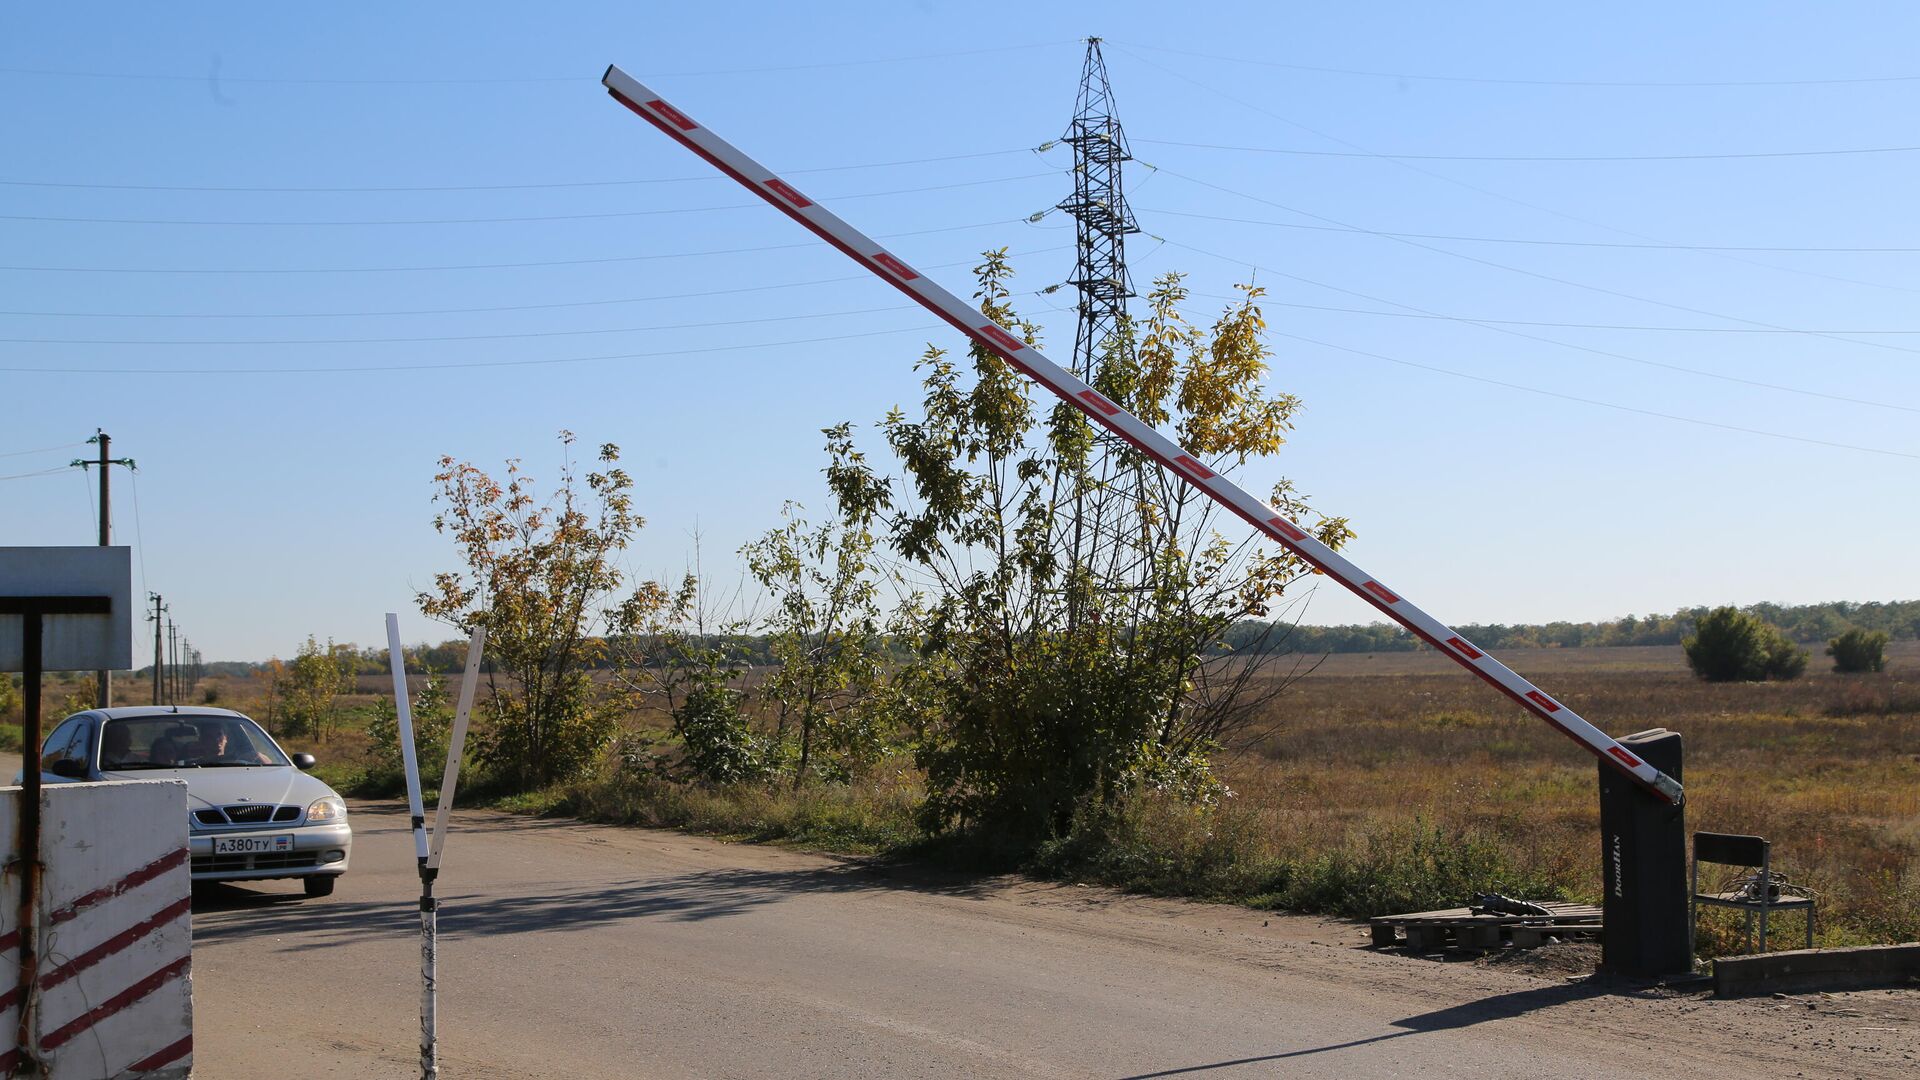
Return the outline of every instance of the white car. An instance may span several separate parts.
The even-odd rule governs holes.
[[[42,748],[42,776],[45,783],[162,778],[185,780],[188,796],[190,875],[193,882],[300,878],[308,897],[328,896],[348,866],[352,838],[344,801],[324,782],[303,772],[315,764],[311,754],[288,755],[250,717],[228,710],[202,707],[144,706],[91,710],[70,716],[51,731]]]

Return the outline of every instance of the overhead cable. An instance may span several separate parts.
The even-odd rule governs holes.
[[[1920,454],[1840,442],[1730,424],[1574,395],[1468,373],[1336,344],[1282,331],[1272,331],[1276,335],[1309,344],[1443,375],[1547,397],[1676,422],[1801,443],[1878,455],[1920,460]]]
[[[1797,329],[1766,322],[1652,298],[1510,265],[1439,247],[1403,236],[1379,232],[1258,196],[1162,168],[1167,174],[1198,185],[1258,202],[1333,225],[1368,233],[1397,243],[1449,257],[1519,275],[1587,291],[1692,314],[1776,330]],[[1857,346],[1912,353],[1920,350],[1890,343],[1829,335],[1808,331],[1807,336],[1821,337]]]
[[[1920,407],[1872,399],[1860,398],[1740,377],[1578,344],[1516,330],[1504,325],[1491,325],[1464,318],[1455,319],[1497,333],[1645,366],[1773,391],[1887,410],[1920,413]],[[1167,241],[1172,245],[1220,260],[1250,267],[1262,273],[1269,273],[1318,287],[1428,315],[1436,314],[1414,306],[1348,289],[1251,263],[1174,241]]]
[[[1134,60],[1245,108],[1316,136],[1388,162],[1396,166],[1463,189],[1541,213],[1642,240],[1668,245],[1667,240],[1600,222],[1528,201],[1439,172],[1412,161],[1382,156],[1370,148],[1310,126],[1164,66],[1130,51],[1121,49]],[[1783,266],[1757,260],[1737,253],[1709,251],[1712,257],[1780,272],[1862,286],[1908,292],[1920,290],[1795,267]]]
[[[89,224],[223,227],[425,226],[566,221],[661,216],[758,208],[763,204],[733,203],[709,206],[563,214],[465,218],[355,220],[214,220],[136,219],[0,214],[0,220]],[[829,196],[836,201],[842,201],[980,186],[1057,176],[1050,172],[1019,175],[920,187]]]
[[[1521,238],[1411,232],[1374,229],[1350,226],[1318,225],[1206,214],[1163,208],[1142,208],[1142,213],[1157,213],[1190,218],[1303,230],[1428,240],[1537,246],[1638,250],[1662,250],[1684,252],[1727,252],[1882,254],[1920,254],[1920,247],[1870,247],[1752,246],[1663,243],[1634,243]]]
[[[86,183],[0,179],[0,186],[12,186],[69,189],[157,191],[217,193],[379,193],[489,191],[587,188],[719,181],[727,178],[716,173],[689,176],[588,181],[474,185],[294,187],[282,186],[226,186]],[[974,159],[1031,153],[1030,147],[1005,150],[823,167],[783,170],[787,175],[826,173]]]
[[[70,442],[53,446],[34,449],[0,452],[0,459],[66,450],[85,445],[85,442]]]
[[[265,367],[86,367],[9,365],[0,367],[3,372],[57,375],[266,375],[347,374],[550,366],[620,360],[656,358],[768,349],[944,329],[944,324],[926,323],[913,326],[838,335],[769,342],[628,353],[552,358],[487,361],[417,362],[328,366]]]
[[[385,309],[365,311],[328,311],[251,313],[221,312],[103,312],[0,310],[0,315],[12,316],[99,319],[273,319],[362,318],[510,312],[608,306],[660,301],[703,298],[869,280],[870,274],[852,274],[799,281],[622,298],[525,304],[425,309]],[[922,264],[925,270],[977,265],[977,257],[940,263]],[[1030,249],[1011,253],[1016,256],[1063,250],[1063,245],[1042,249]],[[989,225],[1006,224],[991,221]],[[984,226],[963,226],[956,229]]]
[[[804,242],[682,252],[593,258],[496,263],[324,268],[181,268],[64,267],[54,266],[0,266],[0,271],[48,273],[242,275],[395,273],[534,268],[560,266],[614,264],[813,248],[818,245]],[[884,238],[958,231],[1008,223],[1000,220],[970,225],[882,234]]]
[[[1807,86],[1881,84],[1920,81],[1920,75],[1857,76],[1851,77],[1755,80],[1595,80],[1544,79],[1409,73],[1306,65],[1223,55],[1105,39],[1114,45],[1217,61],[1308,72],[1395,80],[1502,85],[1579,87],[1586,88],[1674,88],[1792,87]]]
[[[1562,163],[1638,162],[1780,159],[1900,154],[1920,152],[1920,146],[1911,145],[1813,150],[1676,154],[1594,155],[1482,155],[1341,151],[1242,146],[1149,139],[1132,139],[1133,143],[1178,147],[1311,157],[1352,158],[1383,158],[1400,160],[1455,161],[1461,162]]]
[[[436,86],[598,83],[598,72],[566,75],[454,78],[307,78],[226,76],[217,65],[208,74],[162,74],[12,67],[0,67],[0,74],[96,79],[261,85],[382,86]],[[742,68],[650,73],[650,77],[709,77],[906,63],[1055,47],[1079,42],[1044,42],[912,55]]]
[[[52,468],[17,474],[0,476],[0,481],[9,481],[65,473],[69,471],[69,466],[60,466]]]
[[[899,304],[882,307],[809,313],[793,315],[610,328],[559,330],[488,334],[310,339],[176,339],[168,340],[126,339],[0,338],[0,343],[31,344],[142,346],[278,346],[407,343],[496,340],[650,332],[791,321],[877,313],[910,309],[914,305]]]

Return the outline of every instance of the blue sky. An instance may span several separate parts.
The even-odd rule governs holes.
[[[1702,603],[1912,598],[1920,394],[1920,254],[1691,248],[1920,248],[1913,152],[1706,158],[1920,145],[1916,13],[1901,5],[1621,4],[1606,11],[1497,5],[1204,5],[1169,19],[1164,3],[814,6],[462,6],[458,20],[426,7],[10,6],[0,16],[0,199],[0,477],[0,545],[92,542],[91,481],[60,467],[98,426],[141,465],[137,484],[115,477],[117,539],[138,545],[135,588],[165,592],[184,630],[214,659],[287,655],[307,633],[367,643],[453,553],[431,529],[430,478],[439,454],[553,474],[558,428],[623,446],[649,526],[630,559],[636,574],[678,575],[699,543],[710,571],[775,520],[783,499],[821,504],[819,428],[916,400],[913,358],[951,333],[607,100],[596,79],[616,62],[958,291],[982,248],[1008,246],[1027,291],[1058,283],[1071,269],[1071,222],[1045,211],[1068,192],[1066,151],[1033,152],[1067,126],[1087,34],[1103,35],[1119,111],[1140,163],[1129,170],[1135,279],[1186,270],[1202,316],[1250,275],[1271,289],[1275,384],[1307,402],[1292,444],[1245,475],[1256,491],[1283,475],[1358,528],[1352,558],[1448,622],[1593,619]],[[1056,359],[1071,351],[1069,298],[1023,295]],[[1372,611],[1323,587],[1306,615],[1313,622],[1368,621]],[[409,638],[442,636],[413,613]]]

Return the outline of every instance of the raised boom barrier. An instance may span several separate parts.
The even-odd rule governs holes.
[[[917,273],[904,261],[665,100],[663,96],[612,65],[601,80],[615,100],[1022,372],[1276,541],[1561,732],[1668,804],[1683,802],[1682,785],[1479,648],[1334,551],[1261,500],[1207,467],[1203,462],[1051,360],[1011,331],[986,318],[963,299]]]

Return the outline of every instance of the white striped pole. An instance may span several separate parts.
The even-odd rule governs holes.
[[[608,67],[602,82],[616,101],[1043,386],[1341,584],[1386,615],[1663,800],[1677,805],[1684,798],[1681,784],[1640,759],[1620,743],[1312,536],[1306,531],[1107,398],[951,292],[925,278],[899,258],[671,104],[664,97],[615,67]]]
[[[432,892],[434,870],[428,866],[429,851],[404,658],[396,613],[387,613],[386,620],[391,669],[394,683],[396,715],[417,864],[422,886],[419,910],[421,919],[421,976],[420,1059],[423,1080],[438,1080],[436,986],[437,948],[437,905]]]
[[[485,627],[476,627],[472,633],[452,727],[427,862],[428,869],[438,870],[447,833],[450,812],[459,775],[486,636]]]

